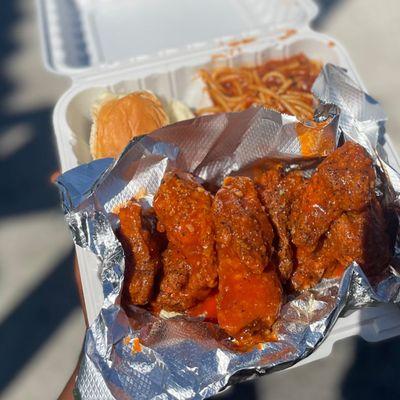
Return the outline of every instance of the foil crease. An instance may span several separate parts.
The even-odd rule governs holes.
[[[58,180],[66,218],[76,244],[93,252],[99,260],[99,277],[103,283],[104,303],[98,316],[86,333],[83,355],[75,389],[76,398],[83,399],[201,399],[214,395],[230,384],[291,366],[312,353],[327,336],[339,317],[355,309],[381,303],[398,303],[400,299],[400,276],[394,267],[390,267],[386,275],[372,285],[356,262],[349,266],[341,280],[324,280],[316,287],[303,293],[286,303],[276,324],[277,341],[267,343],[246,353],[235,352],[228,348],[223,340],[223,332],[215,325],[196,319],[179,316],[167,319],[159,318],[138,307],[130,307],[129,317],[119,303],[124,271],[124,252],[114,233],[118,222],[112,212],[116,207],[132,197],[139,195],[144,204],[151,205],[164,172],[173,167],[191,172],[210,184],[218,185],[224,176],[244,170],[260,160],[275,159],[292,160],[301,165],[303,159],[293,120],[276,112],[255,107],[243,112],[202,117],[168,126],[131,142],[117,161],[102,160],[78,167],[62,175]],[[385,178],[384,192],[386,200],[398,218],[400,174],[385,161],[385,152],[379,139],[382,132],[380,125],[385,119],[382,109],[340,68],[327,64],[314,85],[314,92],[327,107],[320,115],[328,115],[333,118],[323,134],[339,136],[343,131],[347,138],[360,142],[374,157],[376,167]],[[394,266],[399,253],[399,231],[394,233],[395,248]]]
[[[323,103],[334,105],[340,108],[340,119],[339,124],[344,133],[346,138],[357,142],[364,146],[374,158],[379,136],[384,130],[384,123],[388,119],[384,111],[377,101],[367,94],[347,73],[345,69],[330,64],[326,64],[315,82],[312,89],[313,94]]]

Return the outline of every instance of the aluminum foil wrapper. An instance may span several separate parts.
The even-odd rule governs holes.
[[[114,233],[118,222],[111,210],[138,193],[149,206],[166,170],[176,168],[191,172],[211,185],[218,185],[227,174],[240,173],[261,160],[275,159],[292,160],[296,164],[307,163],[303,158],[293,119],[272,111],[254,107],[244,112],[202,117],[168,126],[131,142],[117,162],[110,159],[95,161],[65,173],[58,180],[67,220],[76,244],[93,252],[99,260],[99,276],[103,283],[104,303],[98,316],[86,333],[83,355],[75,389],[76,397],[82,399],[200,399],[212,396],[228,385],[258,375],[289,367],[312,353],[329,333],[338,317],[349,310],[379,303],[397,303],[400,299],[400,277],[394,267],[390,266],[388,273],[372,285],[355,262],[348,268],[341,280],[324,280],[316,287],[301,294],[284,305],[279,319],[276,324],[277,341],[265,343],[249,352],[236,352],[226,346],[221,338],[226,337],[217,325],[181,316],[165,319],[153,315],[140,307],[132,307],[128,316],[119,303],[124,273],[124,252]],[[383,181],[381,192],[398,217],[397,207],[399,203],[400,177],[397,171],[384,160],[384,153],[379,136],[382,132],[380,126],[385,117],[379,105],[371,98],[338,67],[327,65],[315,83],[314,92],[323,104],[316,117],[332,119],[323,132],[337,140],[342,133],[365,146],[373,156]],[[397,231],[392,234],[395,242],[395,262],[399,247]]]
[[[344,133],[346,138],[357,142],[364,146],[374,158],[377,148],[379,136],[384,134],[384,123],[387,119],[386,115],[384,111],[377,101],[370,96],[356,83],[348,76],[345,69],[337,67],[331,64],[327,64],[323,69],[321,73],[314,83],[312,90],[315,96],[324,104],[337,106],[340,110],[340,117],[339,124]]]

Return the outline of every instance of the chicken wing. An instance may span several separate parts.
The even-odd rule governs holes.
[[[357,262],[369,276],[379,273],[388,263],[390,259],[390,251],[389,240],[386,230],[386,226],[381,207],[377,199],[373,199],[370,205],[364,211],[343,213],[338,219],[333,222],[324,239],[321,247],[311,253],[298,251],[298,259],[299,265],[292,277],[291,281],[294,288],[302,289],[311,287],[320,281],[322,277],[329,278],[340,278],[348,266],[353,262]]]
[[[276,234],[277,240],[277,244],[278,270],[281,281],[284,282],[290,278],[293,270],[293,254],[291,240],[288,225],[288,221],[293,202],[304,190],[306,183],[306,179],[297,170],[284,175],[282,168],[266,170],[257,180],[259,194],[262,202],[270,218]]]
[[[212,196],[200,185],[194,179],[190,174],[173,172],[166,174],[154,200],[154,208],[159,221],[157,228],[160,232],[166,232],[168,240],[168,248],[163,254],[163,274],[160,284],[160,292],[157,299],[158,306],[170,311],[182,311],[186,310],[205,298],[213,287],[217,286],[217,278],[216,259],[214,245],[214,231],[211,212]]]
[[[293,241],[297,246],[297,257],[298,265],[291,279],[291,284],[296,290],[300,290],[312,287],[320,281],[322,277],[340,277],[352,261],[358,262],[368,274],[381,269],[388,261],[390,254],[385,222],[382,210],[374,192],[375,174],[370,158],[362,147],[347,141],[343,146],[326,158],[320,165],[306,187],[304,193],[294,205],[291,216],[291,230]]]
[[[340,266],[337,261],[335,255],[331,248],[329,241],[325,240],[320,242],[311,254],[307,249],[301,247],[297,248],[296,254],[297,262],[297,266],[290,280],[292,287],[296,290],[303,290],[315,286],[322,278],[326,270],[335,271],[339,272]]]
[[[268,264],[272,248],[273,232],[267,216],[263,210],[253,182],[248,177],[228,177],[216,195],[213,204],[213,215],[215,227],[218,261],[219,285],[219,292],[217,296],[217,315],[219,325],[229,334],[244,344],[252,344],[262,341],[269,332],[279,313],[282,302],[282,288],[277,274]]]
[[[154,233],[154,229],[151,225],[150,216],[144,218],[142,214],[142,210],[140,205],[131,200],[127,205],[119,210],[120,227],[117,234],[122,244],[125,255],[125,275],[123,295],[128,302],[137,305],[144,305],[148,303],[152,297],[155,279],[161,267],[160,254],[162,245],[158,238]]]
[[[296,246],[306,248],[311,252],[315,249],[321,237],[328,229],[333,221],[337,219],[344,211],[362,211],[370,202],[374,193],[375,173],[372,165],[372,161],[362,146],[351,142],[346,142],[343,146],[336,150],[321,163],[307,185],[300,200],[295,203],[290,217],[292,240]]]
[[[336,268],[331,268],[326,270],[324,276],[329,278],[340,277],[345,269],[351,262],[356,261],[363,269],[366,274],[370,276],[379,273],[388,263],[390,259],[390,246],[389,239],[386,229],[386,225],[381,205],[375,197],[365,210],[359,213],[353,212],[345,213],[337,220],[332,225],[328,232],[327,237],[328,246],[337,262]]]

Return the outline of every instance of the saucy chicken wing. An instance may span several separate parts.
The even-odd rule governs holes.
[[[297,171],[290,172],[284,176],[282,169],[270,169],[263,173],[257,180],[259,194],[262,202],[270,218],[276,234],[277,242],[277,258],[278,270],[281,281],[284,282],[288,280],[292,274],[294,261],[293,256],[292,245],[288,225],[288,221],[293,203],[298,196],[303,192],[306,184],[306,179]]]
[[[347,141],[343,146],[330,155],[321,163],[305,188],[304,193],[294,205],[291,216],[292,238],[296,246],[297,259],[298,265],[291,279],[291,283],[294,289],[299,290],[309,288],[317,284],[324,277],[339,277],[354,260],[369,274],[380,270],[388,261],[390,253],[385,221],[381,207],[374,191],[375,175],[371,159],[360,145]]]
[[[310,252],[306,249],[301,247],[297,248],[296,254],[297,256],[297,266],[290,280],[292,287],[296,290],[301,290],[311,288],[320,282],[326,270],[335,271],[339,272],[340,267],[336,259],[334,250],[331,247],[329,241],[325,240],[312,252]]]
[[[154,207],[158,220],[157,229],[161,232],[166,232],[168,240],[168,247],[162,256],[163,262],[163,273],[160,284],[160,292],[156,300],[157,306],[169,311],[182,311],[186,310],[205,298],[217,284],[217,276],[216,259],[214,245],[214,230],[211,212],[212,197],[190,174],[174,172],[166,173],[154,200]]]
[[[351,142],[347,142],[342,146],[332,153],[319,165],[306,187],[299,201],[295,202],[290,218],[292,239],[296,246],[306,248],[311,252],[316,248],[321,237],[328,229],[333,221],[340,217],[343,212],[350,211],[360,211],[368,205],[373,197],[375,181],[375,173],[372,165],[372,161],[362,146]]]
[[[320,248],[311,253],[303,252],[300,247],[298,254],[299,265],[292,277],[293,288],[300,289],[311,287],[320,281],[322,277],[329,278],[340,278],[348,266],[353,262],[357,262],[368,276],[379,273],[388,263],[390,259],[390,249],[388,236],[386,232],[386,226],[381,207],[377,199],[373,199],[370,206],[360,212],[352,212],[344,213],[336,220],[332,224],[326,235]]]
[[[374,198],[369,206],[363,211],[359,213],[355,212],[344,213],[340,218],[333,223],[327,234],[327,240],[332,256],[336,260],[337,266],[326,270],[324,276],[330,278],[340,277],[345,269],[351,262],[356,261],[363,269],[366,274],[371,276],[380,272],[388,263],[390,259],[390,247],[389,238],[386,231],[386,226],[382,208],[378,200]]]
[[[239,343],[250,345],[261,341],[265,339],[278,316],[282,302],[282,289],[278,276],[272,267],[268,265],[270,255],[272,249],[273,231],[267,216],[263,210],[254,185],[251,179],[246,177],[227,177],[215,197],[212,210],[215,227],[218,260],[219,290],[217,297],[217,316],[219,325],[229,334],[237,339]]]
[[[153,289],[156,276],[159,272],[161,267],[160,254],[162,243],[158,240],[158,236],[154,234],[155,230],[151,223],[151,216],[143,217],[141,206],[131,200],[127,205],[119,210],[120,227],[117,233],[123,247],[125,255],[125,264],[124,295],[131,304],[140,305],[144,305],[149,302],[153,294]]]

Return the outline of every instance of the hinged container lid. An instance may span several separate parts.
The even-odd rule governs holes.
[[[52,71],[66,75],[75,76],[100,67],[114,67],[118,62],[127,61],[133,63],[157,57],[163,57],[186,50],[201,50],[205,48],[220,48],[222,44],[248,37],[273,34],[278,30],[293,29],[300,29],[308,26],[317,13],[317,6],[310,0],[37,0],[41,29],[44,55],[46,66]]]

